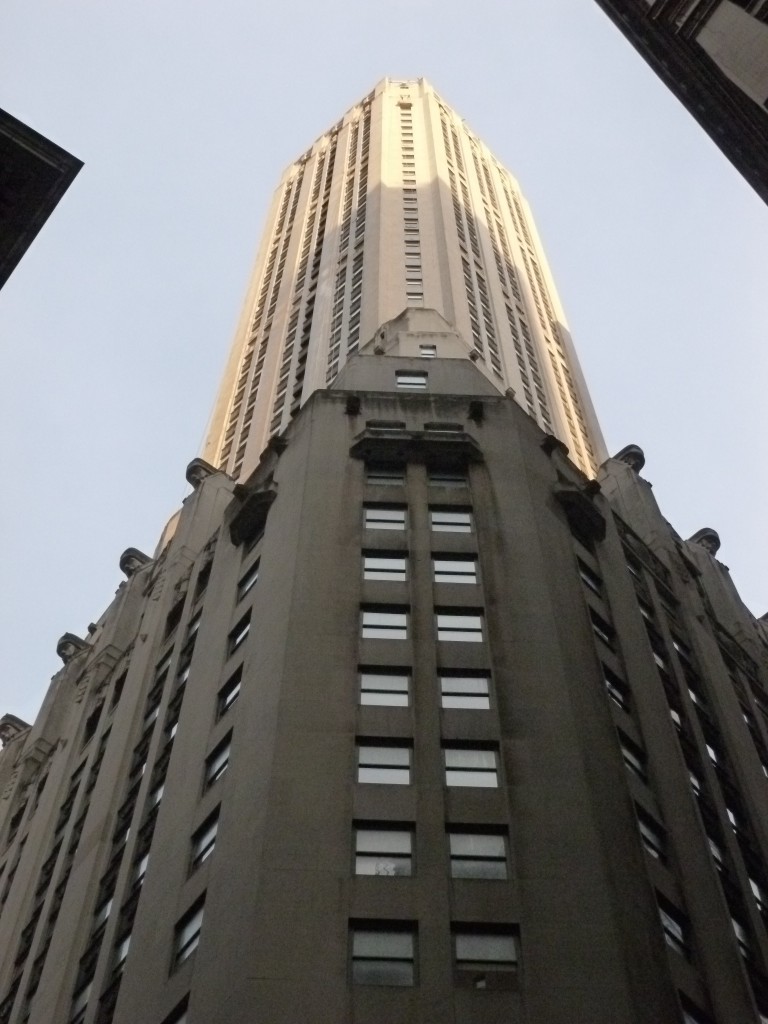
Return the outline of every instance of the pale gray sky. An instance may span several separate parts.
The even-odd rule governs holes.
[[[290,0],[270,6],[248,0],[6,0],[0,18],[0,105],[85,161],[85,167],[0,294],[0,428],[4,450],[0,584],[5,670],[0,681],[0,711],[32,719],[58,663],[55,642],[65,630],[82,634],[101,613],[121,580],[117,558],[128,545],[152,552],[162,526],[185,494],[184,467],[198,451],[271,195],[283,168],[383,76],[425,76],[517,176],[534,212],[610,451],[639,442],[663,513],[683,536],[710,525],[722,534],[721,554],[748,605],[758,616],[768,608],[764,528],[768,287],[768,210],[591,0],[407,0],[376,4]]]

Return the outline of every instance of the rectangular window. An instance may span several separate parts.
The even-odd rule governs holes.
[[[364,510],[364,525],[365,529],[394,530],[401,531],[405,530],[406,520],[406,507],[399,506],[365,505]]]
[[[663,863],[666,859],[666,837],[663,829],[655,820],[637,805],[635,805],[639,831],[642,843],[648,854]]]
[[[482,972],[515,971],[518,962],[517,945],[515,935],[510,932],[492,930],[466,929],[458,926],[454,931],[455,957],[457,970]]]
[[[242,672],[242,666],[240,666],[219,691],[217,698],[217,719],[221,718],[231,707],[240,695]]]
[[[628,711],[629,701],[628,690],[624,681],[613,672],[603,663],[602,668],[605,686],[608,694],[615,704],[624,711]]]
[[[687,927],[682,914],[659,895],[657,894],[659,914],[665,940],[670,947],[683,956],[687,958],[689,954],[687,938]]]
[[[190,873],[196,870],[210,856],[214,849],[217,835],[219,815],[219,808],[194,832],[191,841]]]
[[[477,563],[474,557],[468,556],[454,556],[449,557],[433,556],[433,563],[434,583],[460,583],[477,584]]]
[[[172,970],[176,969],[193,954],[199,943],[201,929],[203,920],[204,902],[204,897],[192,907],[177,924],[175,928],[173,949]]]
[[[405,470],[403,466],[399,466],[382,464],[366,464],[366,483],[371,486],[392,486],[403,485],[405,482]]]
[[[507,878],[507,863],[506,842],[503,834],[490,832],[456,831],[451,830],[448,834],[449,840],[451,874],[453,878],[490,880]]]
[[[207,756],[205,764],[204,784],[206,789],[213,785],[217,780],[221,778],[228,768],[231,744],[231,733]]]
[[[397,554],[378,553],[363,553],[363,579],[368,580],[406,582],[406,568],[407,560],[404,556]]]
[[[361,610],[361,634],[363,638],[376,639],[407,639],[408,609],[390,606],[370,606]]]
[[[439,641],[483,642],[482,614],[478,614],[451,612],[438,610],[436,614],[437,636]]]
[[[398,925],[387,922],[366,921],[354,925],[351,930],[352,983],[364,985],[413,986],[415,978],[415,928],[412,924]]]
[[[419,353],[422,358],[435,358],[437,355],[437,346],[434,344],[419,344]]]
[[[579,574],[586,587],[599,596],[602,596],[602,580],[596,573],[579,558],[577,559]]]
[[[230,656],[243,644],[247,637],[250,629],[251,612],[249,610],[230,632],[228,636],[227,649],[227,655]]]
[[[259,573],[259,559],[246,571],[239,581],[237,587],[237,602],[241,601],[257,582]]]
[[[589,612],[594,634],[604,643],[613,650],[614,643],[615,631],[612,626],[608,623],[592,609],[590,607]]]
[[[498,788],[498,775],[497,756],[495,750],[485,748],[465,747],[444,747],[446,784],[451,787]]]
[[[461,709],[486,710],[490,708],[489,684],[489,675],[485,673],[476,673],[450,674],[444,673],[439,676],[442,709]]]
[[[358,749],[358,772],[357,781],[363,783],[395,785],[409,785],[411,780],[411,746],[403,744],[359,744]]]
[[[472,528],[471,512],[462,510],[430,508],[430,523],[432,532],[472,533]]]
[[[430,469],[428,472],[428,483],[430,486],[451,487],[463,487],[467,485],[467,479],[466,472],[460,469],[452,470]],[[433,524],[432,529],[436,529]]]
[[[426,372],[404,371],[396,371],[396,384],[398,389],[410,391],[427,391],[428,376]]]
[[[409,696],[410,674],[401,670],[373,668],[360,670],[360,705],[389,706],[409,706]]]
[[[387,877],[412,876],[412,840],[413,834],[410,828],[396,828],[359,824],[355,830],[355,874]]]

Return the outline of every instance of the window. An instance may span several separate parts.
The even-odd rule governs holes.
[[[514,971],[518,963],[517,945],[515,935],[508,931],[484,930],[456,927],[454,931],[455,961],[458,970],[483,972]]]
[[[434,344],[419,344],[419,353],[421,358],[435,358],[437,355],[437,346]]]
[[[625,682],[617,675],[608,668],[605,664],[601,664],[606,691],[615,704],[624,711],[628,711],[629,699],[628,690]]]
[[[475,558],[471,556],[455,556],[449,557],[433,556],[434,583],[460,583],[477,584],[477,564]]]
[[[115,946],[113,957],[112,975],[113,979],[122,975],[130,946],[131,934],[129,933],[118,940]]]
[[[352,974],[353,983],[367,985],[410,986],[414,985],[414,966],[415,928],[412,924],[402,925],[385,922],[372,922],[360,922],[351,928]]]
[[[408,615],[407,610],[401,608],[389,606],[370,606],[361,610],[361,634],[363,638],[376,639],[407,639],[407,623]]]
[[[430,524],[432,532],[472,533],[471,511],[463,510],[430,508]]]
[[[647,781],[645,762],[645,755],[642,750],[619,730],[619,738],[621,751],[625,766],[643,782]]]
[[[762,886],[752,878],[750,876],[749,881],[750,887],[756,902],[758,909],[761,914],[765,914],[768,907],[768,896]]]
[[[93,983],[89,982],[75,994],[71,1007],[69,1020],[71,1024],[80,1024],[84,1020]]]
[[[412,830],[408,828],[398,828],[373,825],[358,825],[355,830],[355,874],[389,877],[412,876]]]
[[[231,733],[207,756],[205,764],[205,787],[206,789],[213,785],[226,771],[228,766],[231,746]]]
[[[363,553],[363,578],[367,580],[390,581],[398,581],[405,582],[407,557],[400,555],[380,553]]]
[[[427,372],[402,371],[396,371],[396,384],[398,389],[412,391],[427,391],[427,386],[428,377]]]
[[[579,574],[583,583],[593,592],[601,597],[602,594],[602,580],[591,568],[585,564],[581,558],[577,559]]]
[[[406,523],[406,507],[400,506],[366,505],[364,509],[364,525],[365,529],[393,530],[404,531]]]
[[[411,780],[411,749],[409,745],[401,744],[362,744],[358,745],[358,782],[365,783],[397,785],[409,785]]]
[[[684,957],[688,957],[687,928],[684,918],[678,910],[657,894],[659,913],[665,940],[668,946]]]
[[[257,582],[259,573],[259,559],[246,571],[239,581],[237,587],[237,602],[242,600]]]
[[[490,680],[488,673],[466,673],[462,674],[444,673],[439,676],[441,697],[441,706],[445,709],[462,709],[485,710],[490,708],[489,685]]]
[[[505,836],[499,833],[449,830],[449,841],[451,876],[455,878],[470,879],[507,879],[507,858]]]
[[[146,853],[135,862],[132,868],[130,882],[132,889],[142,885],[146,874],[150,854]]]
[[[198,946],[203,919],[204,899],[193,906],[178,923],[175,928],[173,954],[172,969],[176,969],[191,956]]]
[[[608,623],[592,609],[590,607],[589,612],[594,634],[604,643],[613,650],[615,631],[612,626]]]
[[[731,921],[733,929],[741,955],[747,960],[752,959],[752,949],[747,930],[740,921],[732,916]]]
[[[468,747],[448,747],[444,749],[445,763],[446,785],[453,787],[498,788],[498,771],[496,753],[493,749]]]
[[[237,624],[230,632],[228,636],[227,655],[230,656],[243,644],[247,637],[250,629],[250,624],[251,612],[249,611]]]
[[[718,871],[724,871],[726,868],[725,855],[723,849],[717,841],[709,835],[707,835],[708,846]]]
[[[467,485],[467,480],[466,471],[459,469],[454,470],[430,469],[428,472],[428,484],[431,486],[454,487],[463,487]]]
[[[402,485],[405,483],[405,472],[404,467],[400,466],[380,464],[366,464],[366,483],[372,486],[379,486]]]
[[[214,849],[217,835],[219,814],[219,808],[194,832],[191,841],[191,851],[190,872],[195,870],[210,856]]]
[[[187,1024],[188,1020],[187,1014],[188,1000],[188,996],[186,996],[162,1022],[162,1024]]]
[[[217,698],[217,719],[220,719],[231,707],[240,695],[241,688],[242,666],[240,666],[219,691]]]
[[[649,855],[662,862],[666,861],[666,837],[663,829],[655,820],[637,805],[635,805],[639,831],[642,843]]]
[[[376,669],[360,669],[360,705],[397,706],[407,707],[409,703],[409,694],[410,676],[407,672],[396,669]]]
[[[436,611],[437,634],[438,640],[445,641],[482,642],[483,638],[482,627],[482,615],[478,614]]]

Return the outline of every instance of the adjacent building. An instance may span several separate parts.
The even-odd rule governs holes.
[[[760,196],[768,202],[768,3],[764,0],[596,0],[653,69],[695,118]]]
[[[4,111],[0,110],[0,287],[2,287],[82,167],[82,162],[52,142]]]
[[[445,1024],[758,1024],[768,1022],[768,633],[738,599],[710,527],[683,541],[667,523],[643,474],[644,453],[634,444],[587,472],[579,429],[575,457],[555,430],[557,403],[547,390],[548,423],[509,383],[517,358],[494,365],[485,325],[474,335],[463,274],[453,282],[450,253],[423,258],[424,298],[350,335],[352,289],[344,298],[338,367],[328,381],[329,341],[311,321],[304,363],[321,374],[272,427],[287,336],[270,353],[272,372],[255,394],[266,402],[262,451],[238,418],[246,450],[238,472],[217,447],[216,463],[197,458],[186,469],[191,491],[150,556],[130,547],[118,559],[125,580],[85,636],[65,632],[56,648],[63,662],[33,725],[6,714],[0,727],[0,1024]],[[542,322],[520,250],[513,262],[540,367],[568,365]],[[371,238],[404,238],[400,207],[392,206]],[[229,389],[238,388],[248,342],[244,333],[234,350]],[[455,303],[453,318],[427,304],[427,294]],[[426,87],[396,82],[394,95],[417,97]],[[290,330],[282,298],[267,315]],[[385,289],[371,283],[370,301],[385,306]],[[396,274],[389,260],[370,280]]]

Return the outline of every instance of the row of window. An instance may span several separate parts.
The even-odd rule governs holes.
[[[408,607],[389,605],[368,605],[361,608],[361,637],[369,639],[408,639],[409,611]],[[483,614],[473,609],[459,610],[435,609],[436,634],[439,641],[456,642],[483,642]]]
[[[357,781],[361,783],[392,785],[409,785],[412,780],[413,747],[408,741],[359,741],[357,749],[358,764]],[[443,747],[445,783],[447,787],[496,788],[499,784],[499,773],[498,752],[494,747],[461,745]]]
[[[365,529],[405,531],[407,522],[407,507],[393,504],[365,503],[363,510],[363,524]],[[434,532],[472,533],[473,528],[471,510],[453,507],[430,507],[429,512],[430,529]]]
[[[377,551],[363,552],[363,579],[368,580],[398,582],[405,582],[407,578],[407,556],[401,553]],[[447,556],[432,555],[433,579],[435,583],[463,583],[476,584],[478,580],[476,558],[472,555],[453,555]]]
[[[486,710],[490,708],[490,676],[489,672],[464,670],[452,671],[442,670],[437,678],[442,709]],[[407,707],[410,703],[411,676],[408,670],[377,667],[369,669],[361,669],[359,676],[360,704],[367,705]]]

